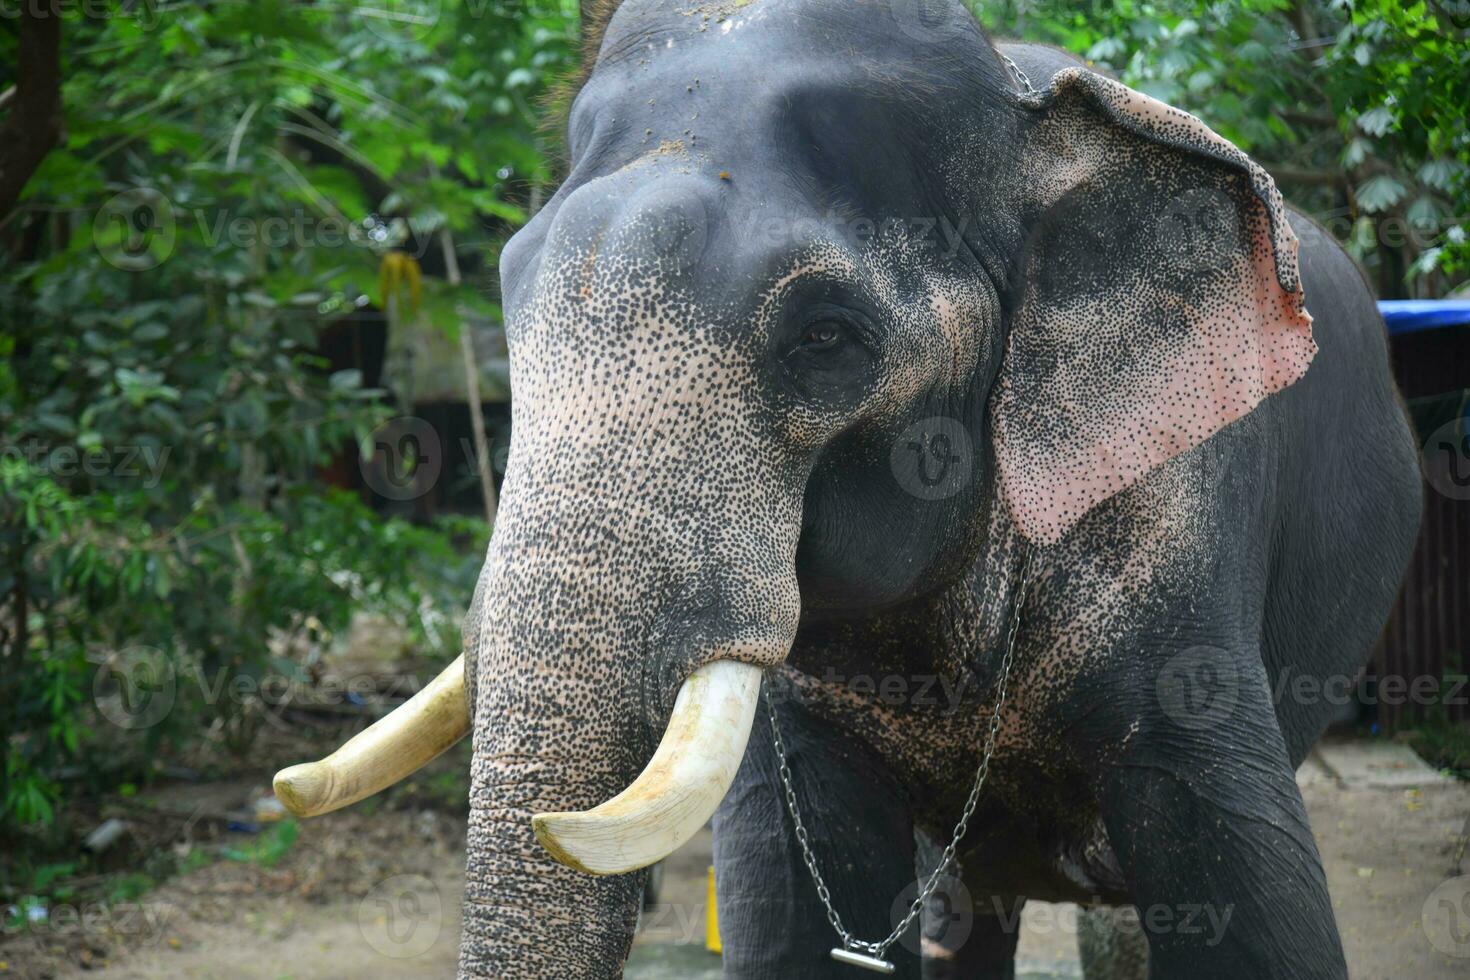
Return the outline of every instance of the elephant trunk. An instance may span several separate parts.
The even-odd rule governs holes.
[[[643,868],[672,851],[701,828],[723,796],[740,763],[756,709],[761,671],[786,659],[801,614],[794,559],[800,520],[800,494],[770,490],[780,485],[770,460],[755,455],[742,473],[718,469],[705,476],[668,462],[694,459],[696,450],[670,437],[695,438],[697,429],[671,429],[669,438],[623,441],[626,416],[649,417],[640,399],[628,398],[612,410],[572,426],[573,412],[547,413],[550,395],[522,403],[496,527],[466,630],[463,676],[456,669],[380,724],[391,732],[367,731],[328,760],[282,773],[282,798],[313,814],[353,801],[412,771],[469,727],[473,741],[461,978],[592,980],[620,977],[637,918]]]
[[[467,637],[466,657],[473,661],[474,736],[461,977],[590,979],[620,977],[637,916],[644,867],[667,855],[701,829],[722,799],[740,764],[755,712],[762,668],[781,661],[789,650],[798,606],[793,573],[754,577],[709,567],[706,556],[669,537],[661,520],[636,537],[624,531],[645,521],[623,509],[625,496],[590,507],[583,499],[575,520],[558,518],[545,481],[532,494],[511,477],[484,572],[477,636]]]
[[[533,840],[530,821],[533,809],[546,803],[517,801],[498,805],[472,805],[469,821],[469,855],[466,871],[459,977],[528,980],[552,977],[585,979],[620,977],[636,924],[643,875],[639,874],[610,877],[589,876],[553,861]],[[508,782],[501,795],[509,795]]]

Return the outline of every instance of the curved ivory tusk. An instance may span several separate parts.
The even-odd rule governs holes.
[[[470,718],[465,696],[463,654],[415,696],[341,746],[337,751],[320,761],[292,766],[275,774],[274,793],[290,813],[302,817],[320,815],[352,804],[404,779],[459,741],[470,730]]]
[[[631,785],[620,794],[589,811],[536,814],[532,819],[535,835],[546,850],[561,863],[580,871],[601,875],[627,873],[657,862],[686,842],[705,824],[727,792],[743,758],[758,701],[762,670],[749,664],[722,659],[699,668],[681,685],[667,729],[652,759]]]

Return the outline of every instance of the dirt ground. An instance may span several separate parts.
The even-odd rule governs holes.
[[[55,913],[46,931],[0,936],[0,975],[33,978],[221,978],[301,980],[365,976],[452,977],[457,953],[463,853],[463,825],[432,811],[406,809],[342,814],[302,824],[294,847],[274,866],[224,860],[174,879],[138,899],[127,912],[78,911],[79,923]],[[1470,785],[1450,783],[1416,788],[1345,788],[1328,775],[1305,779],[1303,789],[1325,863],[1353,980],[1449,980],[1470,975],[1470,860],[1452,872],[1470,808]],[[702,980],[719,976],[718,957],[704,951],[706,871],[711,843],[706,832],[668,861],[659,904],[646,915],[628,974],[631,980]],[[1031,906],[1026,914],[1019,975],[1030,980],[1062,980],[1078,976],[1068,910]]]
[[[1463,980],[1470,975],[1470,859],[1459,853],[1470,812],[1470,785],[1459,783],[1428,789],[1345,789],[1323,782],[1302,788],[1328,875],[1329,887],[1353,980]]]

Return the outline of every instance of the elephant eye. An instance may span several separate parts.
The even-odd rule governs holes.
[[[822,320],[811,324],[806,329],[800,345],[803,350],[810,351],[819,351],[829,349],[836,346],[842,338],[843,332],[841,325],[832,320]]]
[[[837,391],[858,390],[874,359],[874,341],[872,329],[865,315],[830,302],[822,302],[808,307],[787,323],[782,346],[778,349],[785,376],[803,397],[822,397],[830,400]]]

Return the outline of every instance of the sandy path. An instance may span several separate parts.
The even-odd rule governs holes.
[[[453,977],[457,951],[463,856],[406,841],[393,857],[391,873],[355,899],[319,903],[298,897],[294,891],[225,901],[205,923],[172,910],[148,942],[111,966],[53,974],[59,978],[239,978],[245,980],[312,980],[347,977]],[[1458,837],[1470,811],[1470,785],[1452,784],[1423,789],[1344,789],[1330,779],[1317,779],[1303,788],[1323,855],[1353,980],[1462,980],[1470,975],[1470,874],[1449,876]],[[704,952],[704,868],[710,863],[707,833],[670,860],[660,909],[646,920],[629,980],[718,977],[718,959]],[[1075,939],[1066,929],[1070,918],[1051,909],[1028,910],[1021,975],[1030,978],[1076,976]],[[172,882],[158,893],[157,904],[179,900]],[[23,965],[12,961],[9,975],[28,976]],[[312,848],[312,839],[304,833],[299,848]]]

